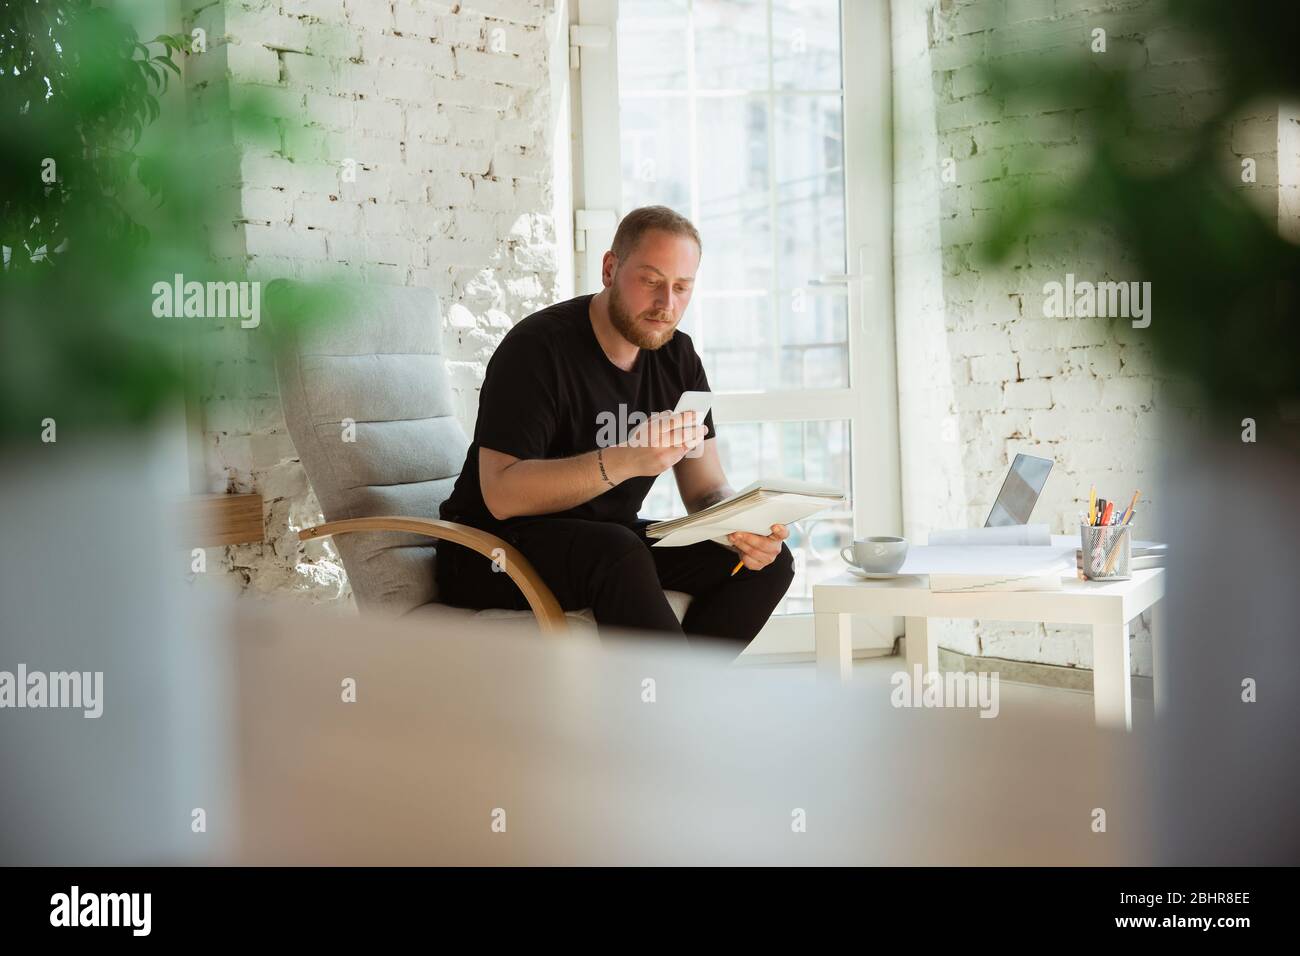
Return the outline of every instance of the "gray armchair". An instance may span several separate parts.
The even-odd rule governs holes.
[[[542,578],[516,549],[494,534],[437,518],[440,503],[450,494],[470,444],[457,417],[441,347],[442,314],[438,295],[427,289],[387,286],[325,287],[278,280],[269,285],[265,297],[267,317],[275,342],[275,365],[285,420],[302,464],[321,505],[327,523],[300,531],[302,540],[334,535],[360,611],[427,617],[444,624],[477,617],[508,621],[554,633],[595,625],[590,610],[564,612]],[[504,568],[528,602],[532,612],[498,609],[478,611],[439,604],[434,572],[438,540],[449,540],[490,557],[497,548],[505,555]],[[669,590],[665,593],[679,620],[684,616],[691,596]],[[331,320],[315,314],[323,295],[328,297]],[[346,421],[354,422],[354,435],[345,434]]]

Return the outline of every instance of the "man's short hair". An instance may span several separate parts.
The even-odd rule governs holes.
[[[659,230],[693,239],[702,253],[702,243],[696,227],[685,217],[670,208],[660,205],[639,207],[628,213],[618,225],[611,247],[613,253],[620,262],[625,261],[635,249],[642,235],[649,230]]]

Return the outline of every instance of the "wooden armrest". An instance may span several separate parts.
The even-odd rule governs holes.
[[[376,516],[335,521],[300,530],[299,537],[303,541],[343,533],[371,531],[402,531],[450,541],[467,547],[491,559],[502,558],[503,569],[519,588],[527,601],[544,633],[563,633],[568,631],[568,623],[560,604],[542,578],[520,552],[501,538],[477,528],[444,520],[401,516]]]
[[[180,518],[185,546],[214,547],[236,544],[257,543],[264,541],[263,518],[263,498],[259,493],[247,494],[207,494],[190,496],[181,502]]]

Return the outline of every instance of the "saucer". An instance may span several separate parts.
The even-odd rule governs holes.
[[[846,565],[847,569],[856,576],[868,579],[890,579],[902,576],[899,572],[873,572],[865,571],[854,565]]]

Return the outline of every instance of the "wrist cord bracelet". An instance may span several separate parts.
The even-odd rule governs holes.
[[[597,459],[602,479],[612,487],[616,487],[616,485],[609,477],[603,463],[603,448],[597,449]]]

